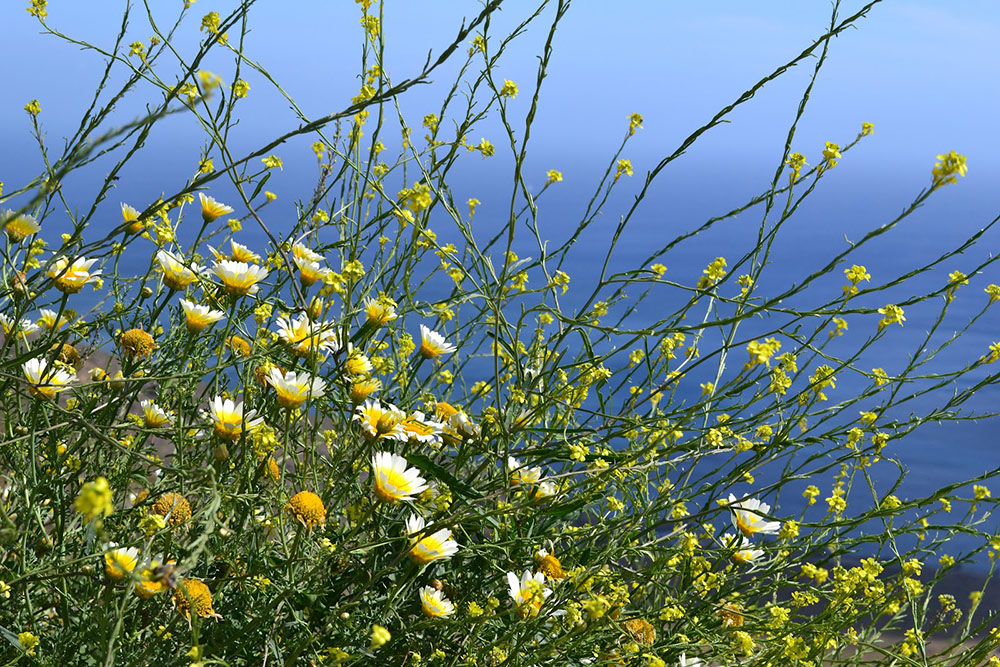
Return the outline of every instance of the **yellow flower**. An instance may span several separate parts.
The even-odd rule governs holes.
[[[190,504],[186,498],[182,495],[177,493],[164,493],[152,506],[151,512],[157,515],[165,518],[170,525],[178,525],[191,518],[192,512]]]
[[[537,563],[538,569],[541,572],[548,578],[558,580],[563,579],[566,575],[559,559],[554,555],[549,553],[544,549],[540,549],[535,555],[535,559]]]
[[[33,358],[24,363],[22,367],[23,372],[29,384],[29,391],[34,397],[50,399],[55,398],[56,394],[69,388],[69,384],[77,379],[75,374],[54,365],[50,367],[47,361],[37,358]]]
[[[322,378],[312,376],[302,372],[290,371],[284,374],[278,367],[272,367],[266,381],[276,392],[279,405],[287,409],[294,409],[299,407],[309,398],[319,398],[324,396],[326,384]]]
[[[14,214],[11,210],[0,211],[0,224],[12,243],[19,243],[27,237],[38,232],[41,228],[37,221],[32,215],[26,214]]]
[[[164,284],[172,290],[178,291],[182,291],[188,287],[197,277],[195,271],[185,265],[180,258],[169,252],[164,250],[158,250],[155,257],[158,265],[163,275]],[[200,272],[202,269],[196,266],[195,269]]]
[[[152,336],[147,332],[139,328],[135,328],[124,332],[119,339],[119,344],[122,349],[125,356],[131,358],[139,357],[144,358],[149,358],[157,346]]]
[[[84,484],[74,503],[75,510],[82,514],[87,521],[93,521],[110,515],[113,511],[112,494],[107,478],[99,477],[95,480]]]
[[[637,129],[642,129],[643,116],[638,113],[634,113],[629,116],[629,136],[633,135]]]
[[[624,174],[630,177],[633,176],[634,171],[630,160],[626,159],[617,160],[615,180],[616,181]]]
[[[179,613],[190,621],[192,613],[200,617],[222,618],[213,610],[213,602],[210,590],[202,581],[195,579],[184,579],[178,583],[173,596],[173,602]]]
[[[932,171],[933,181],[933,187],[938,187],[946,184],[957,183],[956,175],[965,177],[967,173],[967,168],[966,157],[953,151],[946,154],[936,155],[937,160]]]
[[[185,316],[186,326],[189,332],[193,333],[197,333],[209,326],[222,319],[225,314],[221,311],[213,309],[207,306],[181,299],[180,304]]]
[[[454,604],[444,596],[442,592],[430,586],[425,586],[418,590],[423,612],[427,616],[433,618],[441,618],[451,616],[455,610]]]
[[[509,79],[505,79],[504,83],[500,90],[500,97],[506,97],[515,98],[518,92],[518,88],[515,82]]]
[[[419,470],[407,467],[407,461],[403,457],[384,451],[375,454],[372,458],[372,473],[375,495],[381,502],[397,502],[403,500],[410,500],[428,488],[426,482],[420,475]]]
[[[373,650],[380,648],[390,641],[391,635],[389,631],[384,627],[376,624],[372,626],[371,641],[370,648]]]
[[[202,193],[198,193],[201,206],[203,219],[207,224],[224,215],[232,213],[234,209],[217,201],[213,198]]]
[[[139,554],[139,550],[133,546],[126,548],[116,548],[104,554],[105,568],[108,577],[115,582],[119,582],[130,576],[138,564]]]
[[[326,510],[320,497],[313,493],[308,491],[301,491],[292,496],[287,506],[288,511],[292,513],[303,525],[310,529],[317,525],[323,525],[326,521]]]
[[[426,359],[432,359],[444,354],[452,353],[456,350],[455,346],[448,343],[442,335],[421,324],[420,326],[421,336],[421,344],[418,351],[420,355]]]
[[[877,312],[883,315],[878,324],[878,330],[880,331],[889,325],[896,323],[902,324],[905,320],[903,309],[897,305],[889,304],[883,308],[879,308]]]
[[[267,156],[269,157],[262,158],[262,162],[267,169],[271,169],[276,168],[283,169],[282,160],[278,157],[274,155]]]
[[[236,403],[231,399],[216,396],[210,406],[209,416],[213,423],[214,432],[220,439],[231,442],[238,440],[244,432],[251,432],[263,424],[263,418],[257,417],[255,409],[244,412],[244,406],[243,402]]]
[[[452,531],[448,529],[441,529],[429,535],[424,533],[425,523],[423,517],[414,514],[406,519],[406,533],[410,542],[409,556],[414,563],[421,566],[437,560],[450,559],[457,551],[459,546],[452,536]]]
[[[554,169],[550,169],[546,174],[547,184],[552,184],[563,181],[563,174],[559,171]]]
[[[71,264],[65,257],[58,257],[51,265],[46,273],[47,277],[55,279],[55,287],[64,293],[71,294],[78,293],[87,282],[98,282],[102,270],[90,271],[91,267],[96,263],[98,259],[87,259],[83,257],[76,258]]]
[[[18,641],[21,649],[27,656],[36,656],[36,649],[39,643],[39,638],[31,632],[22,632],[18,634]],[[39,0],[38,0],[33,0],[37,5]]]

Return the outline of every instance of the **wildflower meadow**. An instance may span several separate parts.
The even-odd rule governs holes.
[[[356,0],[356,20],[330,30],[357,45],[356,85],[326,115],[309,114],[268,70],[267,57],[245,46],[251,31],[266,32],[249,0],[221,13],[207,0],[117,3],[102,41],[85,39],[59,18],[61,1],[31,0],[26,6],[44,39],[76,47],[100,77],[77,125],[65,137],[46,132],[47,100],[16,100],[43,167],[36,173],[0,173],[0,397],[0,656],[7,665],[148,665],[649,666],[999,665],[1000,619],[987,601],[1000,532],[994,517],[996,461],[969,478],[937,477],[930,493],[902,493],[911,438],[946,423],[996,423],[996,413],[969,407],[998,380],[1000,344],[971,345],[968,334],[998,321],[994,219],[954,247],[938,246],[902,275],[857,259],[940,193],[962,188],[966,157],[928,145],[926,175],[896,212],[797,276],[770,279],[784,234],[831,173],[850,169],[853,150],[878,138],[877,127],[861,118],[853,134],[803,146],[795,135],[833,40],[865,18],[877,1],[848,13],[832,2],[829,27],[668,149],[646,170],[633,165],[629,150],[642,139],[644,118],[638,111],[597,132],[621,140],[572,212],[547,206],[568,164],[536,169],[529,159],[538,109],[575,103],[546,96],[546,75],[570,0],[517,4],[483,0],[422,63],[387,60],[386,2]],[[794,66],[812,72],[770,171],[745,203],[689,226],[667,225],[643,233],[643,260],[626,264],[616,254],[656,187],[694,145]],[[192,122],[204,135],[184,181],[163,180],[155,168],[134,169],[160,127]],[[694,273],[674,269],[677,254],[738,217],[754,240],[737,254],[711,254]],[[264,90],[281,97],[298,121],[249,140],[240,125]],[[546,36],[531,80],[507,78],[504,56],[528,29]],[[492,209],[453,185],[472,164],[503,164]],[[276,189],[270,180],[305,155],[314,179]],[[432,80],[444,88],[435,106],[412,114],[409,96]],[[164,194],[150,200],[130,195],[130,181],[143,177]],[[981,572],[971,593],[955,594],[954,575]],[[496,31],[501,4],[515,29]],[[115,109],[137,100],[129,119]],[[552,216],[573,222],[553,232]]]

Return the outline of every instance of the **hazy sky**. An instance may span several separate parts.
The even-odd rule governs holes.
[[[678,2],[668,0],[621,3],[576,0],[560,28],[534,140],[536,151],[566,163],[608,153],[619,141],[629,112],[645,114],[645,130],[630,152],[638,166],[646,167],[763,75],[800,52],[828,25],[831,3],[819,0]],[[985,0],[956,2],[885,0],[856,29],[835,40],[794,148],[815,157],[825,140],[845,142],[854,137],[863,120],[875,123],[876,133],[858,168],[924,178],[937,152],[955,149],[968,154],[971,180],[1000,174],[1000,132],[997,128],[1000,70],[1000,3]],[[356,92],[360,33],[358,5],[348,0],[288,3],[260,0],[253,11],[247,52],[262,62],[311,115],[338,109]],[[50,140],[57,140],[77,122],[102,68],[101,57],[42,34],[19,0],[6,0],[0,4],[0,24],[5,26],[0,55],[6,65],[4,94],[0,103],[0,153],[17,154],[0,171],[19,166],[20,152],[29,146],[23,104],[38,97]],[[727,168],[742,163],[774,164],[812,62],[772,85],[691,151],[689,168]],[[439,50],[456,31],[462,15],[478,13],[480,3],[455,0],[386,1],[387,68],[397,80],[418,70],[429,49]],[[52,0],[48,20],[57,29],[110,48],[126,2]],[[255,144],[296,124],[285,105],[262,80],[249,77],[252,87],[241,129],[247,141]],[[500,75],[517,80],[522,92],[516,103],[526,109],[536,61],[552,11],[548,9],[501,61]],[[179,32],[178,48],[191,53],[201,16],[212,9],[225,13],[233,1],[198,0]],[[524,17],[533,2],[508,0],[494,27],[495,34]],[[438,87],[415,93],[406,111],[418,120],[438,101]],[[182,5],[181,0],[149,0],[158,21],[167,26]],[[142,3],[133,14],[128,40],[149,38]],[[218,57],[206,65],[226,78],[233,59]],[[843,2],[842,16],[853,13],[861,2]],[[179,123],[170,131],[182,134],[195,129]],[[146,88],[146,99],[155,99],[156,91]],[[437,80],[449,80],[447,67]]]

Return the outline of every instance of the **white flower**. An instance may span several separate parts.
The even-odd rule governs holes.
[[[357,407],[353,420],[360,423],[363,433],[369,440],[375,440],[383,438],[405,441],[409,437],[403,426],[406,415],[397,407],[388,403],[384,405],[377,400],[369,399]]]
[[[234,209],[217,201],[213,198],[202,193],[199,193],[199,198],[201,205],[203,218],[205,222],[211,222],[222,216],[233,212]]]
[[[180,304],[185,316],[187,329],[193,333],[199,332],[218,321],[222,319],[225,315],[222,311],[216,310],[204,305],[194,303],[185,299],[181,299]]]
[[[257,428],[263,424],[263,418],[257,417],[255,409],[244,412],[244,406],[243,402],[236,403],[231,399],[216,396],[210,405],[210,410],[208,414],[212,421],[215,434],[220,438],[230,442],[238,439],[244,431],[249,432]]]
[[[322,378],[312,376],[303,372],[298,373],[291,371],[284,373],[277,367],[271,367],[269,374],[266,378],[267,382],[276,392],[279,404],[286,409],[294,409],[299,407],[309,398],[321,398],[325,393],[326,384]]]
[[[533,484],[540,481],[542,474],[542,469],[539,467],[524,467],[516,458],[512,457],[508,457],[507,464],[511,484]]]
[[[458,550],[459,546],[452,536],[452,531],[447,529],[441,529],[429,535],[424,534],[425,521],[420,515],[412,514],[406,521],[406,533],[410,540],[411,545],[409,555],[416,565],[424,565],[436,560],[451,558]]]
[[[436,421],[427,418],[422,411],[416,411],[405,418],[401,424],[407,440],[415,444],[429,444],[440,442],[444,425]]]
[[[46,273],[47,277],[55,279],[56,288],[66,293],[78,293],[83,286],[89,282],[97,280],[102,270],[91,271],[92,266],[96,263],[97,259],[88,259],[84,257],[75,258],[71,264],[65,257],[60,257],[54,260]]]
[[[328,322],[312,322],[306,313],[302,313],[293,320],[280,317],[276,321],[279,336],[291,349],[297,356],[306,357],[314,353],[324,356],[329,352],[335,352],[340,349],[340,342],[336,333],[335,324]]]
[[[219,277],[223,284],[223,288],[230,294],[234,296],[253,295],[259,290],[258,283],[266,278],[269,272],[266,268],[241,262],[229,260],[216,261],[212,268],[213,272]]]
[[[143,412],[144,422],[145,426],[149,428],[156,428],[165,426],[169,424],[171,420],[170,415],[157,404],[154,401],[146,399],[141,401],[140,406]]]
[[[444,596],[442,592],[429,586],[424,586],[419,591],[419,595],[423,612],[428,616],[434,618],[447,617],[453,614],[455,610],[454,604]]]
[[[69,388],[69,384],[77,379],[75,374],[55,366],[49,366],[45,360],[33,357],[23,364],[22,369],[25,377],[29,384],[29,390],[34,396],[44,398],[54,398],[56,394]]]
[[[300,242],[296,242],[292,247],[292,256],[294,261],[303,260],[307,262],[319,262],[324,261],[324,257],[306,246]]]
[[[383,502],[396,502],[402,500],[413,500],[415,496],[421,493],[428,488],[426,482],[420,475],[420,471],[415,468],[407,468],[407,461],[403,457],[387,452],[377,452],[372,459],[374,490],[376,497]]]
[[[55,330],[68,323],[68,319],[55,311],[48,309],[41,309],[38,324],[50,330]]]
[[[14,319],[4,314],[0,313],[0,325],[5,335],[18,334],[27,335],[33,333],[39,329],[38,325],[27,319],[23,319],[18,322]]]
[[[545,576],[541,571],[533,574],[528,570],[524,570],[520,580],[514,572],[507,572],[507,580],[509,587],[509,593],[520,612],[532,615],[537,614],[545,599],[551,595],[551,590],[544,587]]]
[[[182,291],[197,278],[197,274],[204,270],[196,265],[193,269],[188,267],[180,258],[166,250],[157,250],[155,258],[163,275],[164,282],[171,290]]]
[[[734,563],[746,565],[750,564],[764,555],[763,551],[759,549],[753,548],[752,544],[741,535],[735,535],[731,533],[726,533],[720,539],[722,545],[727,549],[733,550],[731,557]]]
[[[778,522],[765,520],[762,516],[770,513],[770,506],[754,498],[748,498],[740,501],[731,493],[728,498],[730,510],[732,510],[734,526],[746,537],[752,537],[755,533],[770,534],[777,534],[780,530],[782,523]]]
[[[420,326],[421,336],[421,344],[418,351],[421,356],[428,359],[435,358],[443,354],[451,353],[455,351],[456,347],[448,343],[442,335],[421,324]]]
[[[135,569],[139,561],[140,551],[135,547],[130,547],[126,548],[114,548],[104,554],[105,568],[108,577],[114,581],[121,581],[130,575]],[[114,547],[114,542],[108,545]]]

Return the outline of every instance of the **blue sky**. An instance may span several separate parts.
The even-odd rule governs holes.
[[[617,3],[579,1],[573,5],[559,34],[535,138],[535,151],[570,163],[609,152],[619,141],[627,114],[637,110],[646,117],[645,129],[632,150],[637,166],[650,166],[691,131],[772,68],[800,52],[829,22],[830,2],[787,0],[767,2],[633,2],[624,12]],[[862,120],[876,123],[876,134],[858,169],[923,177],[936,153],[954,148],[969,155],[970,178],[995,178],[1000,167],[1000,133],[995,122],[1000,101],[1000,59],[995,57],[995,45],[1000,42],[1000,4],[986,0],[951,3],[888,0],[873,9],[868,19],[833,43],[829,63],[819,81],[795,148],[816,155],[824,140],[845,141],[853,138]],[[286,3],[262,2],[254,10],[248,52],[262,61],[308,111],[317,115],[341,106],[356,89],[359,33],[357,5],[343,0],[296,3],[292,12]],[[5,92],[0,107],[0,145],[19,152],[29,146],[23,104],[33,97],[41,99],[50,140],[71,131],[103,63],[97,56],[42,34],[20,1],[0,5],[0,22],[7,27],[0,51],[4,62],[25,64],[5,68]],[[733,124],[715,129],[690,155],[690,169],[726,169],[739,163],[772,164],[808,73],[808,65],[777,82],[732,117]],[[429,49],[439,49],[456,30],[461,16],[478,12],[478,2],[422,2],[386,1],[386,34],[391,45],[387,68],[398,79],[416,70]],[[125,2],[55,2],[50,3],[51,26],[109,47]],[[242,128],[249,143],[293,126],[295,120],[264,82],[251,80],[253,93]],[[520,83],[525,107],[546,25],[536,23],[501,62],[500,73]],[[179,33],[181,49],[193,49],[200,17],[211,9],[223,12],[235,3],[199,0]],[[533,3],[517,0],[505,3],[496,32],[522,18]],[[439,87],[414,93],[407,111],[420,116],[433,108]],[[165,24],[181,5],[180,0],[154,0],[157,18]],[[135,12],[130,38],[143,39],[149,36],[141,6]],[[208,64],[225,77],[232,60],[220,58]],[[842,14],[849,14],[862,3],[845,2]],[[194,126],[180,126],[173,132],[195,132]]]

